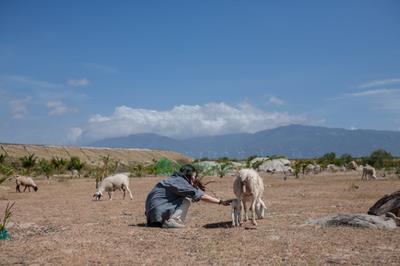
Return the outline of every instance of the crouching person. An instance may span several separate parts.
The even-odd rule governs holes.
[[[197,202],[201,200],[206,202],[228,206],[230,202],[215,198],[204,193],[204,187],[196,180],[197,174],[196,169],[191,165],[185,165],[177,172],[176,172],[171,176],[159,182],[149,193],[146,200],[145,212],[147,220],[147,226],[153,227],[174,228],[183,228],[188,210],[192,202]]]

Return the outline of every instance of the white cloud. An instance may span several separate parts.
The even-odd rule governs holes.
[[[400,83],[400,79],[396,78],[393,79],[377,80],[364,83],[359,85],[358,88],[366,88],[380,86],[392,84],[398,84]]]
[[[348,100],[353,99],[363,103],[363,105],[367,106],[375,110],[381,110],[393,112],[393,111],[397,113],[400,111],[400,88],[381,88],[379,89],[370,90],[359,92],[346,94],[342,97],[335,98],[338,100]]]
[[[29,96],[28,96],[23,99],[16,100],[12,100],[10,103],[11,111],[13,115],[12,117],[15,119],[21,119],[25,117],[29,112],[26,106],[26,102],[27,103],[33,98]]]
[[[276,97],[273,97],[273,96],[269,98],[268,103],[274,105],[284,105],[285,103],[286,102]]]
[[[291,115],[286,113],[272,112],[268,112],[255,108],[248,104],[243,104],[236,107],[223,103],[209,103],[204,105],[181,105],[173,107],[171,110],[162,111],[132,108],[125,106],[116,107],[113,114],[106,116],[97,114],[91,117],[81,133],[84,140],[93,140],[111,137],[126,136],[130,134],[145,133],[154,133],[166,136],[182,138],[196,136],[215,135],[231,133],[247,132],[252,133],[262,130],[295,123],[308,123],[307,118],[301,115]]]
[[[118,72],[116,68],[111,66],[101,64],[93,63],[86,63],[82,65],[87,68],[92,69],[107,73],[116,73]]]
[[[49,115],[62,115],[67,113],[76,112],[79,110],[76,108],[72,108],[68,107],[63,103],[60,101],[48,101],[46,104],[47,108],[50,108]]]
[[[397,92],[400,92],[400,89],[378,89],[374,90],[370,90],[356,93],[352,93],[348,94],[347,95],[355,97],[374,96],[377,95],[382,95],[389,94]]]
[[[29,77],[17,75],[10,75],[8,76],[2,76],[2,79],[10,80],[11,81],[20,83],[25,84],[36,87],[48,89],[51,88],[61,88],[65,85],[61,84],[53,83],[46,81],[39,80],[35,80]]]
[[[69,79],[68,81],[68,85],[75,87],[84,86],[86,86],[90,84],[90,82],[87,78],[84,78],[80,79]]]

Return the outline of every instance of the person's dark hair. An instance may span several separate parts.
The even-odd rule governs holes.
[[[196,169],[193,165],[189,164],[184,164],[179,170],[180,174],[183,175],[190,183],[190,179],[194,173],[198,174]]]
[[[181,167],[179,171],[182,176],[191,184],[195,187],[205,191],[205,187],[200,180],[196,178],[197,179],[191,180],[191,179],[194,173],[195,173],[197,177],[198,172],[197,170],[193,165],[189,164],[186,164]]]

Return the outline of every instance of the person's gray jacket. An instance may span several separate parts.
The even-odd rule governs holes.
[[[149,193],[146,200],[145,212],[147,219],[147,224],[162,224],[166,220],[173,214],[177,207],[181,205],[184,199],[185,198],[189,198],[193,201],[199,201],[204,192],[200,189],[194,187],[183,177],[178,174],[180,173],[174,173],[172,176],[159,182]]]

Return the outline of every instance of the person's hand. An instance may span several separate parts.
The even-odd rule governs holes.
[[[229,206],[231,203],[231,201],[229,200],[220,200],[220,205],[227,206]]]

